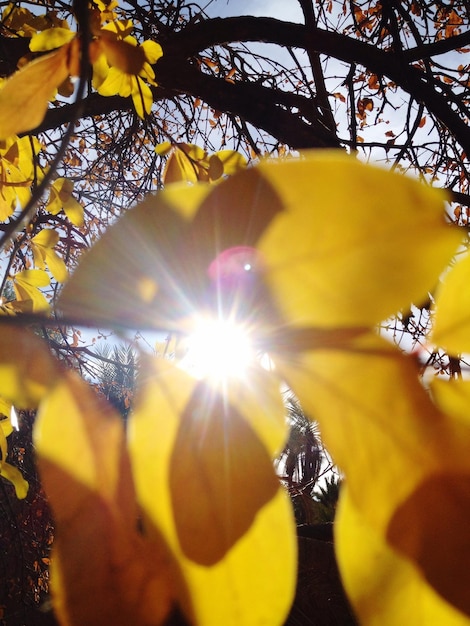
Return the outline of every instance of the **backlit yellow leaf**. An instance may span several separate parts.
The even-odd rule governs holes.
[[[281,373],[297,394],[305,410],[319,422],[323,440],[346,476],[352,502],[368,524],[395,548],[412,560],[430,585],[453,605],[470,614],[470,604],[468,595],[470,548],[467,538],[467,520],[470,514],[470,427],[442,413],[434,406],[418,380],[417,366],[412,359],[401,354],[384,340],[370,333],[356,338],[335,348],[319,349],[293,357],[291,363],[286,359],[276,361]],[[365,475],[373,476],[373,480],[364,480]]]
[[[136,86],[132,92],[132,96],[135,109],[139,117],[143,119],[146,115],[150,114],[153,101],[153,95],[149,86],[139,77],[134,77],[133,80]]]
[[[453,380],[445,380],[434,378],[430,383],[431,392],[436,403],[443,412],[450,415],[466,424],[470,427],[470,414],[469,410],[470,404],[470,381],[465,379]]]
[[[203,384],[199,382],[182,413],[171,455],[169,473],[171,499],[175,526],[181,548],[186,557],[192,561],[208,567],[219,562],[251,526],[258,511],[274,497],[279,488],[279,482],[274,474],[271,460],[260,440],[238,412],[227,405],[219,394],[214,394]]]
[[[79,378],[67,372],[41,405],[35,429],[35,442],[42,479],[54,513],[57,529],[51,566],[51,584],[54,609],[62,623],[72,626],[102,626],[107,623],[116,626],[157,626],[162,623],[171,606],[173,577],[164,542],[146,541],[137,528],[138,515],[127,454],[122,420]]]
[[[11,403],[10,403],[0,396],[0,418],[2,414],[3,415],[9,417],[11,412]]]
[[[29,47],[32,52],[45,51],[53,50],[60,47],[65,44],[69,43],[76,35],[76,33],[67,28],[55,27],[37,33],[31,38]]]
[[[433,321],[432,341],[452,354],[458,355],[463,352],[470,352],[470,293],[468,287],[470,276],[470,255],[467,254],[452,268],[444,278],[437,291],[435,301],[435,313]]]
[[[58,86],[69,76],[68,59],[68,46],[64,45],[57,51],[33,61],[29,63],[9,78],[5,82],[0,88],[0,138],[4,138],[33,129],[41,123],[46,112],[49,101],[53,98]]]
[[[160,529],[178,561],[188,592],[180,598],[186,615],[193,623],[208,626],[283,624],[293,596],[296,564],[296,542],[291,507],[278,483],[273,483],[274,473],[267,452],[250,426],[242,404],[235,409],[224,405],[216,393],[166,362],[148,361],[136,408],[129,425],[130,449],[138,496],[147,519]]]
[[[158,59],[162,57],[163,51],[161,45],[156,42],[150,40],[146,40],[140,45],[143,50],[146,58],[148,62],[152,65],[156,63]]]
[[[9,419],[2,418],[0,421],[0,468],[2,464],[6,459],[8,454],[8,450],[7,437],[13,430],[11,423]]]
[[[160,156],[166,156],[170,150],[171,150],[172,146],[171,142],[167,141],[165,141],[155,146],[155,152]]]
[[[146,59],[145,53],[142,47],[134,45],[128,41],[120,40],[108,35],[105,31],[101,31],[100,46],[108,61],[109,65],[114,66],[124,73],[137,75],[141,70]]]
[[[0,465],[0,475],[11,483],[14,487],[17,498],[22,499],[26,497],[28,490],[29,486],[27,481],[23,477],[19,469],[13,466],[7,462],[2,462]]]
[[[35,235],[32,239],[36,245],[47,248],[53,248],[59,241],[59,235],[57,231],[50,229],[45,228]]]
[[[353,158],[334,152],[311,152],[301,159],[261,163],[258,167],[239,172],[205,193],[196,185],[184,191],[184,186],[166,190],[130,212],[105,234],[102,250],[108,250],[98,263],[94,250],[86,259],[95,259],[94,267],[76,273],[84,278],[86,272],[93,273],[95,285],[109,283],[111,263],[127,274],[127,265],[134,267],[128,279],[113,277],[113,301],[123,297],[116,310],[126,310],[126,317],[142,320],[134,281],[143,274],[157,283],[159,291],[154,312],[155,325],[173,309],[173,320],[185,309],[189,314],[207,287],[209,265],[224,251],[239,246],[257,248],[260,270],[282,317],[295,326],[336,327],[369,326],[392,314],[411,301],[421,301],[435,285],[438,276],[451,257],[461,238],[460,232],[444,223],[443,197],[440,193],[406,177],[361,164]],[[182,143],[168,160],[166,174],[172,180],[198,181],[198,162],[202,149]],[[185,202],[194,209],[199,201],[198,216],[191,225],[178,224],[169,206],[182,213]],[[106,299],[98,293],[88,293],[88,300]],[[79,293],[66,292],[78,305]],[[95,279],[97,271],[108,274],[100,280]],[[81,308],[91,307],[81,298]]]
[[[84,258],[59,296],[58,305],[63,312],[70,315],[90,316],[94,323],[112,323],[126,321],[132,326],[159,326],[171,330],[175,328],[174,320],[180,315],[186,315],[188,302],[181,301],[182,286],[177,284],[168,273],[167,260],[180,248],[182,233],[187,229],[190,217],[210,188],[202,185],[194,188],[184,186],[162,195],[153,196],[123,217],[98,241]],[[196,282],[192,290],[200,281],[194,275]],[[154,298],[148,300],[149,294],[154,294]],[[154,303],[158,301],[158,312]]]
[[[0,393],[1,397],[19,408],[27,409],[36,408],[49,387],[54,384],[59,369],[56,363],[52,358],[46,344],[39,339],[36,335],[26,330],[2,324],[0,328]]]
[[[68,276],[68,272],[64,261],[53,249],[59,240],[59,234],[55,231],[51,229],[44,229],[32,238],[33,253],[35,258],[35,263],[40,269],[44,269],[46,263],[54,278],[59,282],[65,282]]]
[[[51,186],[48,201],[46,205],[46,209],[50,214],[57,215],[63,209],[66,215],[73,225],[80,227],[83,223],[84,219],[84,210],[78,201],[74,198],[72,194],[74,187],[74,182],[65,178],[57,178]]]
[[[217,180],[223,175],[224,171],[224,166],[218,155],[212,154],[208,159],[209,166],[208,169],[208,175],[210,180],[213,181]]]
[[[34,269],[30,270],[24,270],[15,274],[14,278],[15,282],[19,283],[33,287],[45,287],[49,285],[50,281],[48,276],[46,272],[42,270],[37,270]]]
[[[214,192],[223,206],[232,205],[244,186],[249,197],[254,216],[269,199],[266,189],[270,185],[282,209],[260,238],[258,248],[267,260],[267,280],[277,298],[277,304],[287,317],[300,325],[337,326],[370,325],[396,312],[405,302],[422,301],[436,285],[437,276],[442,271],[461,240],[461,233],[444,224],[443,194],[404,176],[362,164],[353,158],[334,151],[309,153],[306,158],[262,163],[251,171],[234,176]]]
[[[215,153],[215,154],[221,161],[223,165],[224,170],[224,174],[228,175],[232,175],[241,170],[245,168],[247,164],[246,158],[238,152],[233,150],[222,150]]]
[[[14,290],[18,301],[23,301],[27,306],[28,311],[36,312],[47,311],[49,308],[49,303],[38,287],[46,287],[51,283],[48,275],[44,270],[38,269],[32,269],[30,270],[24,270],[15,274],[12,278]]]
[[[427,584],[413,564],[390,547],[383,538],[364,518],[355,507],[347,491],[347,487],[343,486],[335,524],[335,547],[343,584],[362,626],[401,626],[405,624],[427,626],[470,626],[470,620],[445,601]],[[441,540],[442,536],[436,536],[436,542]]]
[[[9,436],[13,431],[13,426],[11,422],[10,416],[11,410],[11,403],[7,402],[2,398],[0,398],[0,409],[1,413],[0,418],[0,429],[5,437]]]
[[[128,97],[132,94],[136,84],[137,77],[123,72],[116,67],[110,67],[104,80],[97,88],[98,93],[104,96],[111,96],[117,94],[121,95],[123,97]]]
[[[176,148],[169,157],[165,166],[163,177],[165,184],[184,181],[189,182],[196,183],[198,179],[198,171],[197,164],[193,161],[182,151]]]

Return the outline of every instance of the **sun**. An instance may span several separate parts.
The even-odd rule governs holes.
[[[209,378],[215,380],[222,380],[228,378],[243,378],[255,358],[248,331],[241,325],[229,320],[202,318],[197,321],[193,332],[186,340],[187,349],[182,364],[183,368],[197,378]]]

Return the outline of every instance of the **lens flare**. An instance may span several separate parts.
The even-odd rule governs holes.
[[[187,339],[187,351],[182,363],[183,368],[197,378],[208,378],[219,380],[231,377],[243,377],[254,359],[254,352],[250,342],[249,333],[239,324],[226,320],[200,319],[194,331]]]

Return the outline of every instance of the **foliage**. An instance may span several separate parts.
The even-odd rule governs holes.
[[[295,586],[296,540],[291,504],[274,471],[273,460],[285,446],[288,432],[280,389],[287,385],[320,426],[321,436],[345,477],[337,512],[337,556],[347,591],[362,624],[397,624],[405,613],[416,623],[469,624],[467,518],[470,507],[468,381],[438,379],[424,385],[422,356],[402,351],[381,335],[386,327],[414,344],[430,341],[439,373],[461,373],[468,344],[468,299],[464,294],[469,268],[465,236],[450,221],[466,225],[468,198],[468,67],[452,65],[469,43],[467,3],[315,3],[299,0],[305,24],[250,17],[208,19],[194,4],[95,2],[67,7],[37,2],[34,11],[12,3],[2,5],[3,83],[0,87],[0,204],[4,269],[0,323],[1,473],[24,499],[28,487],[19,470],[7,462],[11,407],[39,410],[34,434],[40,471],[58,528],[51,568],[53,606],[62,624],[161,625],[176,605],[193,624],[281,624],[288,612]],[[77,326],[108,327],[127,338],[131,330],[165,332],[175,361],[139,352],[138,383],[126,424],[96,386],[90,359],[113,360],[90,349]],[[239,324],[251,341],[246,372],[229,378],[220,364],[200,378],[184,368],[186,345],[202,318]],[[245,45],[254,40],[285,46],[291,61],[277,62]],[[364,164],[339,148],[387,163],[394,172]],[[447,194],[402,174],[406,169],[448,190]],[[142,198],[164,182],[166,189]],[[118,400],[129,410],[131,395]],[[455,203],[446,216],[445,199]]]
[[[51,546],[54,534],[52,516],[35,465],[32,432],[34,417],[33,413],[21,411],[19,415],[21,428],[9,436],[9,452],[10,462],[19,468],[28,479],[29,487],[27,495],[23,500],[17,497],[11,484],[5,481],[0,482],[1,495],[0,502],[0,540],[1,550],[0,567],[2,583],[0,590],[0,625],[7,626],[23,623],[38,626],[52,626],[53,622],[45,611],[49,588],[49,565]]]

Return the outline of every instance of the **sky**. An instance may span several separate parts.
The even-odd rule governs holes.
[[[213,0],[207,8],[208,14],[212,16],[224,16],[247,15],[272,17],[293,22],[303,22],[303,15],[299,3],[295,0]]]

